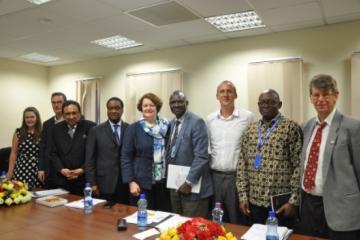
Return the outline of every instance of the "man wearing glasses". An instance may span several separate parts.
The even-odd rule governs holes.
[[[278,213],[279,225],[284,225],[289,227],[293,227],[297,207],[299,204],[299,194],[300,190],[299,183],[299,157],[302,145],[302,138],[300,126],[296,123],[283,116],[279,111],[282,105],[278,93],[274,90],[270,89],[261,93],[258,100],[259,111],[262,117],[259,121],[251,123],[244,133],[241,142],[240,158],[237,165],[237,175],[236,180],[240,203],[240,211],[245,215],[249,216],[251,224],[256,223],[264,224],[271,206],[270,197],[275,195],[287,193],[288,197],[284,203],[274,210]]]
[[[311,119],[303,125],[304,140],[304,144],[301,155],[301,182],[302,195],[300,221],[298,232],[305,234],[326,238],[344,240],[351,240],[360,239],[360,210],[359,206],[360,200],[360,121],[348,117],[339,112],[336,108],[336,104],[339,94],[335,79],[329,75],[321,74],[314,77],[310,83],[310,100],[317,112],[317,116]]]

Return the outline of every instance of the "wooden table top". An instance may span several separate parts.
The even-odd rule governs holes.
[[[132,235],[139,232],[135,224],[128,224],[128,230],[121,232],[117,231],[116,224],[118,219],[125,217],[135,212],[136,208],[131,206],[119,204],[114,205],[112,209],[104,209],[101,204],[95,206],[92,214],[85,215],[81,209],[68,208],[63,206],[51,208],[36,203],[34,198],[32,202],[16,206],[4,207],[0,207],[0,240],[34,239],[39,240],[59,240],[80,239],[95,240],[100,239],[113,240],[122,240],[133,239]],[[225,224],[226,229],[234,234],[238,239],[249,227],[231,224]],[[317,238],[294,234],[292,234],[288,240],[320,240]],[[81,197],[73,195],[65,195],[61,197],[67,198],[70,201],[76,200]]]

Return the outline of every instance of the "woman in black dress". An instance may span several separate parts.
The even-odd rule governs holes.
[[[13,137],[12,144],[12,148],[9,160],[9,166],[7,176],[9,179],[13,178],[13,179],[27,183],[29,189],[42,187],[41,183],[37,177],[38,168],[39,152],[39,147],[41,130],[42,126],[40,117],[39,113],[37,109],[33,107],[29,107],[24,110],[23,115],[22,124],[20,128],[16,129]]]

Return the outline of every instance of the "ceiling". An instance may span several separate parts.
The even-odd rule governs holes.
[[[35,52],[61,58],[54,62],[41,64],[50,66],[103,57],[149,51],[153,50],[235,38],[319,26],[360,19],[360,0],[54,0],[42,5],[34,5],[25,0],[0,0],[0,58],[31,62],[23,59],[20,56]],[[137,10],[167,2],[177,2],[199,18],[189,21],[159,26],[152,25],[129,14],[130,11]],[[267,27],[257,29],[226,33],[222,33],[203,19],[206,17],[240,12],[254,9]],[[89,42],[98,39],[112,36],[121,35],[135,40],[144,44],[143,46],[122,50],[114,50],[96,45]]]

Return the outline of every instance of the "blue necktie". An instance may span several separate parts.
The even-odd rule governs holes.
[[[120,136],[119,138],[118,130],[117,130],[119,126],[118,124],[114,124],[113,127],[114,125],[114,132],[113,133],[115,141],[116,141],[117,145],[120,145]]]

